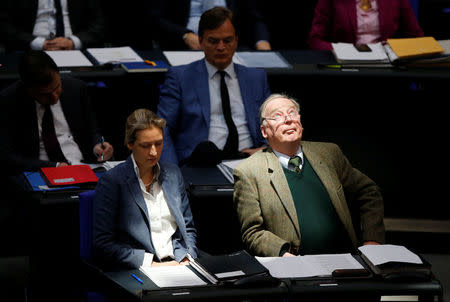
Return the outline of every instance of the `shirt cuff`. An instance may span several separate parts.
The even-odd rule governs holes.
[[[42,50],[43,48],[43,46],[46,40],[44,37],[36,37],[35,39],[30,42],[30,48],[33,50]]]
[[[73,41],[74,45],[74,49],[76,50],[80,50],[82,47],[83,46],[81,40],[76,36],[72,35],[68,38],[71,39]]]
[[[286,243],[281,247],[279,256],[281,257],[287,252],[289,252],[290,248],[290,244],[288,243]]]
[[[144,257],[143,264],[140,266],[145,267],[151,267],[153,260],[154,254],[148,253],[146,252],[144,255]]]

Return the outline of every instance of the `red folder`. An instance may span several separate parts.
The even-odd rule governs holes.
[[[49,167],[41,168],[42,173],[44,178],[49,186],[64,186],[77,184],[94,183],[98,182],[98,177],[88,165],[68,165],[70,166],[56,167]]]

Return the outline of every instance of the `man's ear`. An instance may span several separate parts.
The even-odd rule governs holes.
[[[127,143],[127,148],[131,151],[134,144],[135,143]]]
[[[262,126],[261,124],[260,129],[263,137],[267,139],[267,135],[266,128],[263,124]]]

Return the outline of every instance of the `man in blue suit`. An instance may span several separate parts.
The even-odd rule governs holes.
[[[238,39],[233,22],[233,13],[228,9],[221,7],[215,7],[202,14],[199,25],[199,42],[205,55],[204,59],[185,65],[170,68],[166,75],[166,79],[161,88],[158,109],[158,115],[166,120],[167,124],[164,134],[165,151],[162,157],[162,161],[180,164],[187,161],[198,145],[206,141],[211,142],[219,149],[223,151],[222,158],[233,158],[239,156],[252,154],[264,145],[265,141],[259,130],[258,109],[270,92],[265,71],[261,69],[249,68],[233,63],[232,59],[238,44]]]

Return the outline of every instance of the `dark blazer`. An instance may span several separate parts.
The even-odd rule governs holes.
[[[27,95],[25,88],[20,80],[0,92],[0,105],[2,109],[0,115],[0,138],[2,143],[0,147],[0,158],[3,167],[7,167],[14,172],[37,170],[41,167],[56,166],[56,162],[43,161],[39,159],[39,139],[38,126],[35,101]],[[86,86],[81,80],[69,77],[61,77],[62,83],[62,92],[60,100],[65,117],[73,135],[74,139],[81,151],[85,161],[96,161],[93,151],[93,147],[100,142],[101,136],[97,127],[92,109],[90,103]]]
[[[356,0],[318,0],[312,25],[308,40],[309,48],[316,50],[332,50],[331,42],[339,42],[356,43],[357,24],[356,5]],[[425,35],[424,34],[417,21],[411,6],[408,0],[377,0],[378,6],[381,41],[385,41],[389,38],[414,37]]]
[[[235,181],[234,200],[241,227],[243,241],[247,249],[253,254],[259,256],[278,256],[283,245],[288,244],[290,253],[297,254],[302,240],[296,209],[283,169],[273,150],[269,147],[254,154],[240,163],[233,171]],[[384,205],[380,190],[371,179],[359,171],[353,168],[338,146],[331,143],[312,142],[302,141],[302,151],[327,191],[331,201],[355,248],[365,241],[376,241],[384,244],[385,236],[383,218]]]
[[[198,144],[208,139],[210,122],[210,99],[208,77],[205,60],[203,59],[189,64],[170,68],[166,74],[166,79],[160,90],[160,96],[157,114],[167,121],[166,128],[164,132],[164,151],[161,157],[163,161],[177,163],[189,157]],[[245,110],[248,127],[255,147],[265,144],[259,125],[259,108],[262,103],[270,94],[266,73],[263,69],[249,68],[234,63],[235,70],[238,80]]]
[[[162,49],[166,50],[175,49],[186,49],[187,47],[181,37],[190,30],[186,28],[189,18],[191,0],[154,0],[149,7],[156,19],[156,24],[158,28],[159,34],[158,40]],[[251,1],[227,0],[227,6],[235,15],[236,27],[239,37],[239,46],[253,47],[257,41],[262,40],[269,41],[269,33],[261,15],[258,9]]]
[[[102,175],[96,187],[93,209],[94,217],[94,249],[96,257],[102,266],[114,269],[138,268],[143,262],[145,252],[155,253],[151,236],[151,226],[147,208],[134,168],[131,155],[126,161]],[[172,238],[175,260],[179,262],[189,253],[192,257],[197,258],[196,237],[196,231],[181,172],[177,166],[160,162],[160,174],[158,180],[160,182],[171,213],[174,217],[178,227]]]
[[[24,50],[29,48],[29,44],[36,37],[32,35],[35,23],[37,11],[38,0],[2,0],[0,4],[0,36],[4,42],[7,50]],[[103,16],[99,0],[67,0],[68,5],[69,17],[73,34],[79,38],[83,44],[83,48],[90,47],[101,47],[103,41],[105,28]]]

